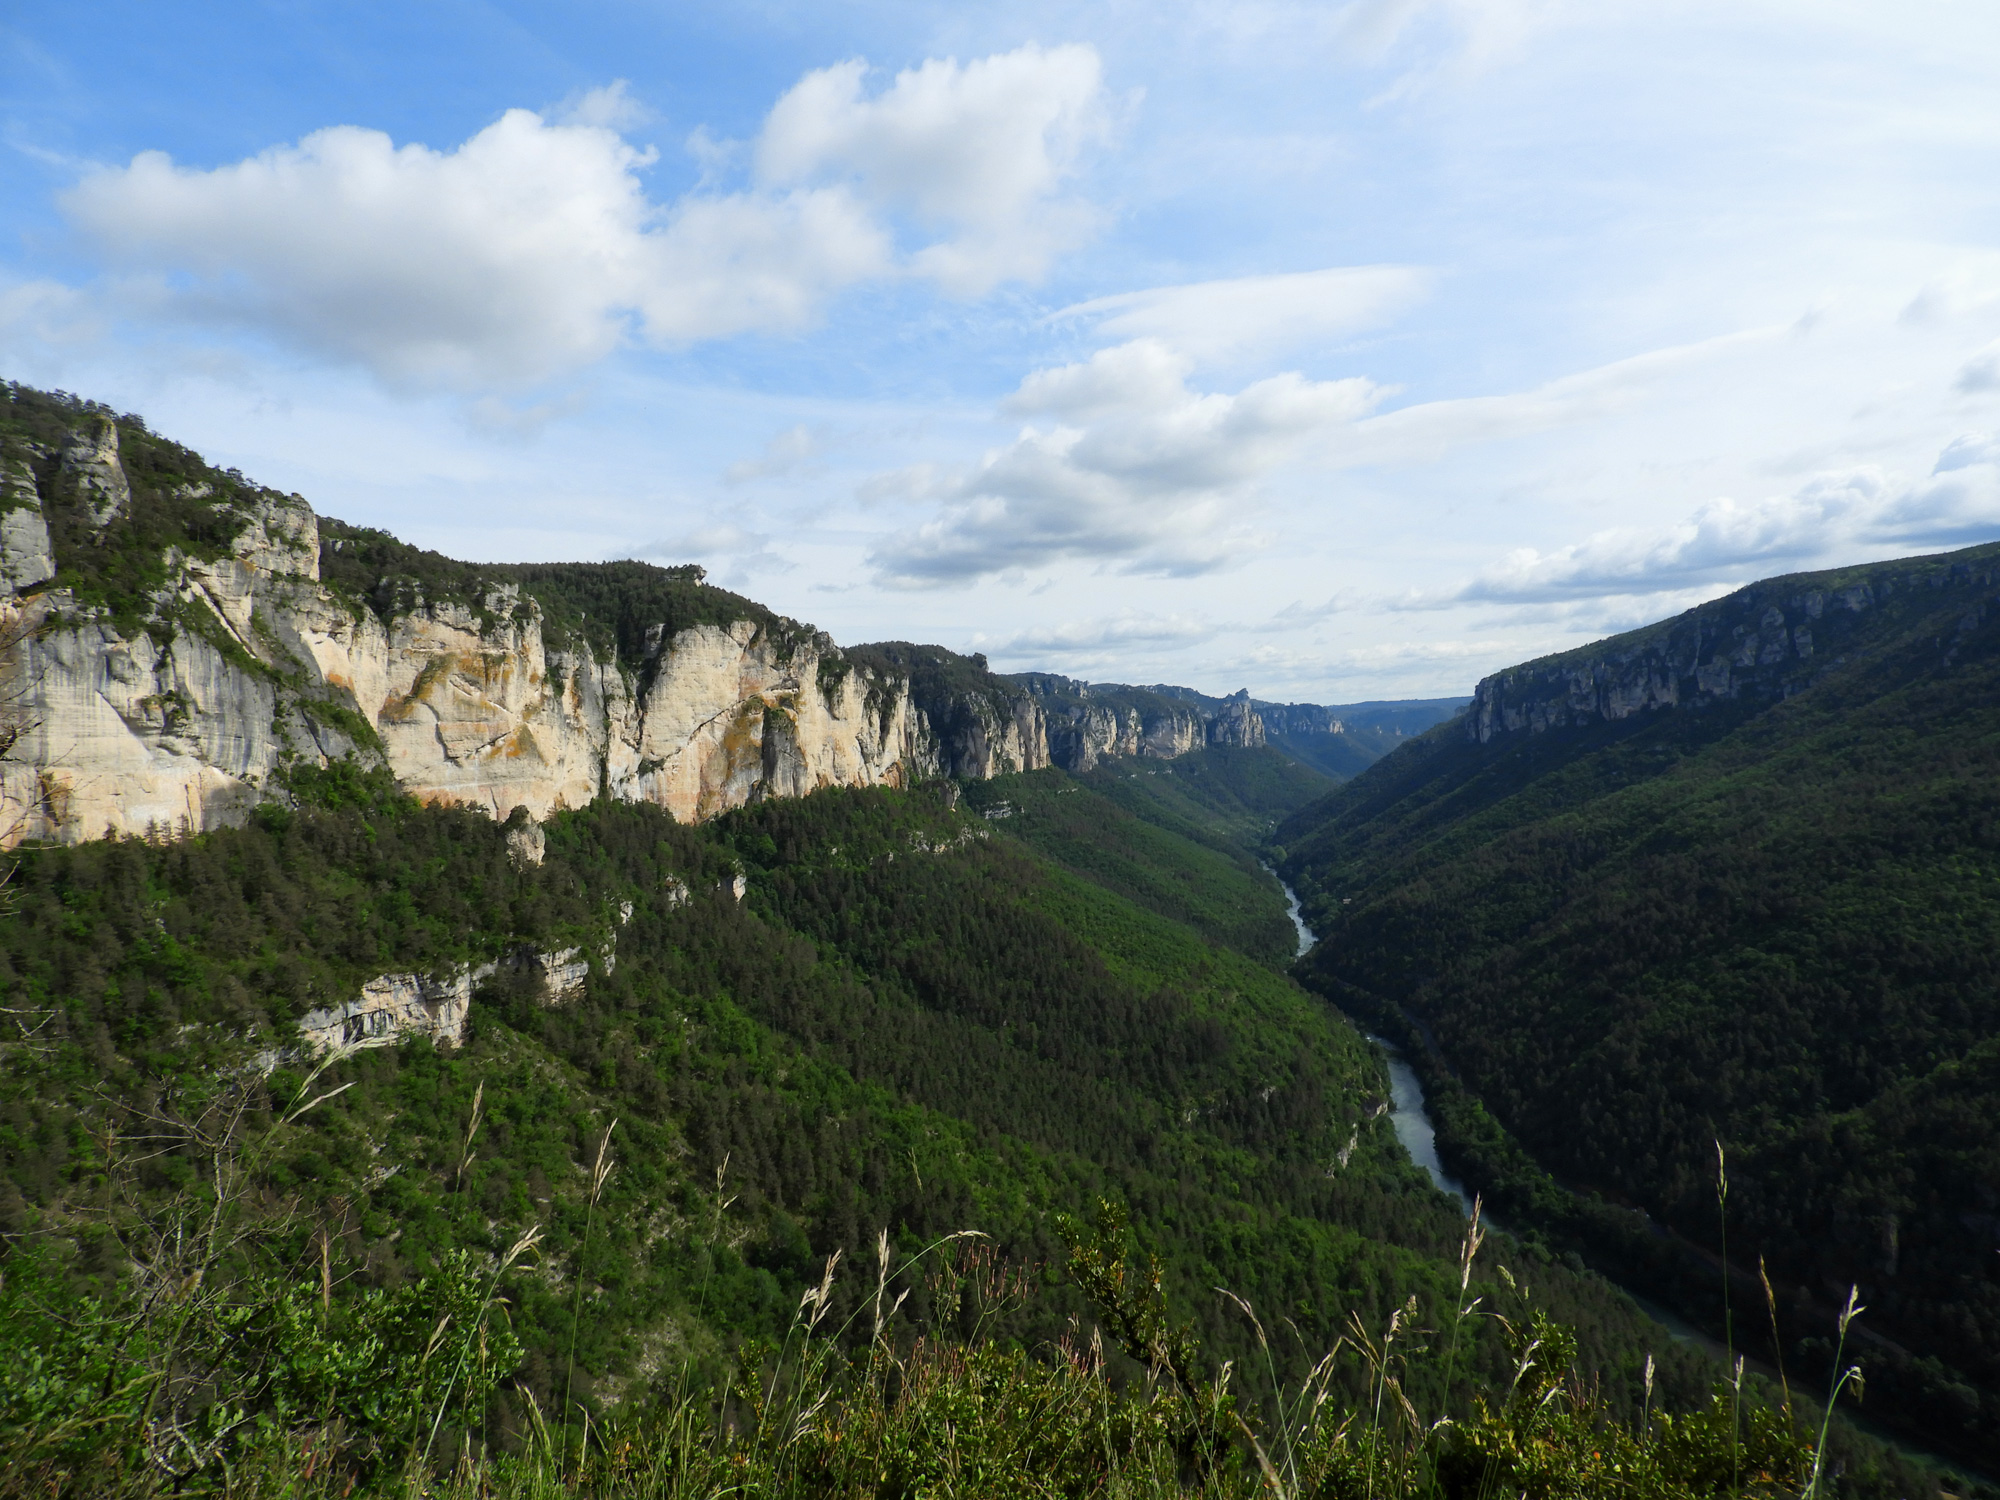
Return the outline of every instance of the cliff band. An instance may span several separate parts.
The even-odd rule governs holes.
[[[13,742],[0,765],[0,839],[74,842],[113,833],[190,832],[238,822],[277,790],[287,765],[353,756],[383,763],[418,798],[542,816],[604,796],[657,803],[688,822],[764,797],[802,795],[819,787],[893,785],[938,775],[978,778],[1055,764],[1085,770],[1107,755],[1175,756],[1211,743],[1262,744],[1262,725],[1244,693],[1206,708],[1142,690],[1070,687],[1054,696],[987,670],[984,659],[901,642],[841,650],[827,636],[703,582],[700,570],[633,563],[475,566],[419,551],[380,533],[317,517],[301,497],[269,491],[150,433],[139,419],[11,386],[0,448],[0,733]]]

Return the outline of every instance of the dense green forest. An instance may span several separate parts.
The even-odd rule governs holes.
[[[1005,1331],[1031,1348],[1056,1338],[1085,1304],[1045,1270],[1064,1260],[1058,1219],[1114,1200],[1212,1357],[1238,1359],[1251,1392],[1300,1375],[1355,1317],[1377,1330],[1414,1295],[1431,1318],[1452,1299],[1462,1221],[1400,1155],[1378,1110],[1383,1082],[1370,1048],[1274,968],[1050,861],[937,788],[769,802],[692,829],[649,807],[604,803],[550,820],[543,864],[519,860],[504,827],[470,811],[410,804],[383,775],[339,767],[294,775],[294,807],[266,807],[251,826],[174,842],[113,841],[21,855],[0,950],[10,1027],[0,1125],[8,1286],[45,1312],[16,1309],[13,1338],[43,1341],[39,1317],[89,1288],[107,1309],[150,1296],[187,1242],[188,1204],[233,1204],[246,1226],[203,1272],[214,1286],[296,1283],[333,1306],[438,1296],[463,1264],[496,1265],[532,1225],[539,1241],[500,1278],[520,1361],[460,1425],[504,1446],[526,1441],[538,1414],[613,1411],[676,1379],[720,1380],[744,1339],[778,1338],[830,1254],[868,1262],[882,1230],[900,1255],[969,1228],[1042,1290]],[[296,1024],[382,972],[445,973],[488,962],[458,1047],[418,1039],[341,1057],[306,1086]],[[1609,1411],[1630,1418],[1643,1397],[1640,1325],[1611,1289],[1523,1250],[1514,1262],[1542,1309],[1576,1329]],[[507,958],[574,947],[593,955],[584,993],[553,1005],[538,967]],[[1255,1338],[1222,1286],[1295,1328],[1269,1370],[1245,1358]],[[1508,1356],[1499,1328],[1468,1333],[1455,1378],[1501,1378]],[[1197,879],[1242,871],[1185,840],[1150,850],[1155,888],[1183,856]],[[1699,1404],[1701,1369],[1664,1351],[1655,1401]],[[934,1316],[919,1282],[904,1316]],[[335,1091],[323,1103],[292,1119],[292,1101]],[[845,1316],[868,1290],[842,1281]]]
[[[1656,1338],[1615,1291],[1524,1244],[1486,1252],[1459,1293],[1462,1219],[1403,1159],[1379,1111],[1383,1084],[1373,1051],[1274,967],[1153,908],[1235,879],[1277,907],[1274,885],[1221,853],[1221,815],[1199,840],[1139,820],[1095,875],[1061,862],[1074,828],[1033,810],[1118,803],[1057,773],[1016,779],[1013,819],[983,818],[947,785],[766,803],[692,829],[649,807],[604,803],[550,820],[540,866],[519,859],[504,827],[470,811],[410,804],[380,772],[295,772],[293,807],[266,807],[250,827],[173,842],[112,841],[21,856],[1,956],[11,1028],[0,1117],[5,1267],[8,1419],[104,1414],[107,1342],[173,1370],[185,1482],[283,1437],[302,1403],[376,1436],[436,1399],[446,1447],[533,1456],[569,1414],[626,1423],[697,1407],[768,1355],[776,1379],[796,1311],[833,1256],[866,1271],[886,1230],[902,1327],[928,1342],[975,1333],[989,1356],[1073,1347],[1075,1317],[1109,1317],[1063,1235],[1117,1204],[1209,1381],[1227,1359],[1252,1417],[1304,1380],[1345,1331],[1446,1327],[1469,1297],[1512,1317],[1467,1319],[1449,1364],[1410,1357],[1397,1389],[1428,1409],[1503,1390],[1536,1312],[1575,1329],[1581,1441],[1652,1412],[1704,1411],[1705,1366]],[[417,1040],[342,1056],[315,1075],[297,1021],[385,971],[444,972],[499,961],[477,989],[460,1046]],[[507,1315],[491,1337],[509,1369],[444,1391],[424,1373],[428,1319],[472,1316],[480,1287]],[[584,993],[553,1004],[540,969],[507,957],[572,947],[593,954]],[[1375,1375],[1358,1342],[1317,1376],[1337,1410],[1365,1409]],[[1924,1480],[1865,1444],[1848,1458],[1853,1493],[1912,1493]],[[1255,807],[1274,773],[1256,764],[1224,798],[1221,758],[1180,809]],[[871,1329],[869,1274],[831,1284],[828,1328]],[[180,1352],[159,1351],[160,1287],[193,1284],[214,1296],[172,1326]],[[36,1473],[111,1460],[62,1422]],[[1016,1288],[968,1323],[950,1264]],[[355,1349],[411,1366],[405,1405],[385,1404]],[[1134,1401],[1145,1372],[1112,1338],[1103,1400]],[[987,1260],[956,1262],[937,1245],[977,1229]],[[1262,1352],[1254,1326],[1223,1287],[1285,1331]],[[346,1461],[378,1475],[393,1455],[359,1445]],[[842,1402],[879,1400],[916,1421],[880,1387],[842,1388]],[[727,1421],[704,1452],[742,1437]]]
[[[1780,1335],[1750,1328],[1766,1358],[1823,1368],[1828,1314],[1855,1285],[1868,1309],[1859,1346],[1872,1413],[1989,1469],[2000,1466],[2000,897],[2000,617],[1995,614],[1995,547],[1937,558],[1774,580],[1655,628],[1513,672],[1491,688],[1492,715],[1445,724],[1287,821],[1278,836],[1323,944],[1300,973],[1311,987],[1405,1040],[1427,1067],[1445,1155],[1513,1223],[1538,1226],[1719,1331],[1725,1237],[1738,1311],[1761,1300],[1760,1262],[1778,1288]],[[1705,639],[1698,671],[1737,653],[1733,691],[1698,695],[1691,672],[1679,677],[1680,702],[1614,717],[1570,715],[1566,705],[1607,679],[1670,682],[1675,651]],[[1511,706],[1527,727],[1477,736]],[[1717,1143],[1727,1158],[1726,1219],[1717,1199]],[[1793,625],[1817,639],[1785,652]]]
[[[1295,933],[1278,897],[1278,884],[1253,853],[1280,816],[1328,788],[1328,780],[1267,748],[1214,747],[1169,761],[1113,761],[1080,776],[1053,768],[966,784],[966,805],[984,814],[997,832],[1022,840],[1063,868],[1221,944],[1282,968],[1295,954]]]

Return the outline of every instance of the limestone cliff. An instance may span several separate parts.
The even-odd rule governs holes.
[[[934,775],[978,778],[1057,765],[1085,771],[1107,756],[1173,757],[1208,744],[1261,745],[1264,729],[1246,695],[1185,703],[1156,691],[995,676],[982,658],[898,642],[841,650],[827,636],[707,584],[698,569],[639,564],[473,565],[422,552],[385,534],[318,517],[301,497],[269,491],[151,433],[142,421],[82,402],[10,386],[0,417],[0,735],[16,737],[0,764],[0,837],[7,843],[200,830],[241,821],[260,800],[282,794],[288,767],[353,755],[385,764],[416,797],[535,818],[603,796],[658,803],[685,822],[769,796],[799,796],[821,787],[895,785]]]
[[[1878,632],[1864,629],[1870,613],[1907,602],[1927,612],[1960,610],[1957,625],[1931,643],[1945,655],[2000,602],[2000,549],[1987,553],[1950,555],[1766,580],[1658,624],[1591,646],[1518,666],[1480,681],[1464,721],[1467,739],[1483,744],[1502,736],[1620,721],[1648,711],[1790,697],[1861,648]]]
[[[682,819],[702,818],[753,799],[835,785],[896,784],[940,769],[939,742],[900,678],[851,661],[825,637],[671,571],[624,564],[696,597],[695,619],[654,619],[624,646],[583,629],[552,629],[539,594],[501,568],[468,568],[317,517],[305,503],[216,470],[127,417],[15,387],[0,430],[0,705],[16,743],[0,766],[6,841],[198,830],[241,820],[292,764],[353,754],[381,760],[418,797],[540,816],[601,794],[658,802]],[[985,753],[968,744],[949,753],[972,774],[1037,762],[1038,722],[1028,721]]]
[[[907,683],[911,704],[932,737],[936,769],[945,775],[977,779],[1051,766],[1048,720],[1039,701],[1008,680],[992,674],[983,655],[962,656],[939,647],[900,642],[884,642],[853,648],[851,659],[884,679],[895,677]]]
[[[1088,771],[1108,757],[1174,758],[1209,745],[1259,746],[1265,743],[1263,724],[1245,691],[1218,700],[1183,688],[1092,684],[1048,673],[1026,673],[1010,679],[1026,688],[1044,708],[1052,762],[1072,771]]]

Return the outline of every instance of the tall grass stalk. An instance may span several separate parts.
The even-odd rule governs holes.
[[[450,1402],[452,1390],[465,1373],[465,1366],[475,1342],[482,1342],[486,1316],[496,1303],[499,1282],[514,1265],[539,1244],[543,1228],[537,1223],[522,1234],[505,1253],[497,1264],[489,1280],[477,1316],[462,1338],[457,1362],[440,1395],[438,1406],[424,1450],[424,1457],[427,1461]]]
[[[1460,1252],[1460,1286],[1454,1302],[1454,1317],[1443,1377],[1440,1417],[1444,1417],[1449,1410],[1451,1383],[1454,1377],[1460,1332],[1464,1323],[1474,1312],[1482,1299],[1476,1297],[1468,1301],[1470,1273],[1475,1259],[1484,1241],[1486,1232],[1482,1224],[1482,1198],[1476,1195]]]
[[[585,1233],[575,1261],[572,1324],[565,1379],[563,1420],[567,1422],[572,1396],[577,1338],[580,1325],[580,1308],[587,1257],[594,1223],[594,1212],[603,1187],[613,1168],[613,1162],[609,1154],[609,1143],[618,1121],[614,1118],[602,1136],[591,1172],[591,1184],[586,1216]],[[583,1451],[579,1447],[579,1468]]]
[[[469,1163],[478,1131],[482,1122],[483,1098],[483,1078],[477,1085],[468,1123],[468,1127],[454,1175],[454,1198],[458,1197],[462,1191],[464,1174]]]
[[[1734,1347],[1731,1302],[1731,1264],[1729,1259],[1727,1235],[1727,1209],[1728,1183],[1724,1148],[1718,1137],[1715,1142],[1717,1165],[1716,1179],[1719,1217],[1723,1306],[1727,1360],[1734,1373],[1731,1424],[1732,1482],[1737,1491],[1741,1489],[1740,1434],[1741,1410],[1740,1406],[1741,1364]]]
[[[1780,1378],[1783,1405],[1788,1427],[1793,1423],[1793,1408],[1783,1356],[1783,1342],[1780,1331],[1774,1291],[1764,1257],[1759,1255],[1759,1274],[1767,1305],[1775,1361]]]
[[[696,1302],[697,1316],[706,1312],[706,1292],[713,1269],[716,1249],[720,1242],[723,1217],[726,1211],[736,1200],[734,1195],[724,1197],[724,1188],[731,1154],[726,1151],[715,1172],[714,1211],[706,1263]]]
[[[1859,1365],[1841,1369],[1846,1341],[1852,1320],[1866,1309],[1858,1303],[1858,1286],[1851,1286],[1849,1297],[1838,1318],[1838,1337],[1832,1382],[1815,1448],[1809,1480],[1802,1494],[1802,1500],[1815,1500],[1822,1478],[1827,1436],[1837,1402],[1842,1390],[1851,1382],[1860,1390],[1865,1379]]]

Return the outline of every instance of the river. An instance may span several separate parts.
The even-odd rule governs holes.
[[[1383,1052],[1391,1083],[1390,1121],[1396,1137],[1410,1159],[1425,1172],[1436,1187],[1457,1199],[1463,1212],[1470,1216],[1474,1202],[1461,1183],[1445,1171],[1437,1152],[1434,1126],[1427,1112],[1421,1083],[1399,1049],[1385,1039],[1371,1034],[1367,1038]],[[1298,893],[1282,882],[1289,916],[1297,932],[1296,956],[1303,957],[1317,942],[1316,936],[1304,921]]]

